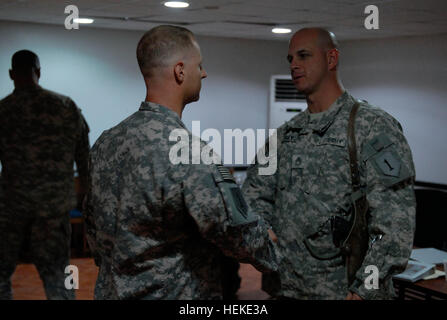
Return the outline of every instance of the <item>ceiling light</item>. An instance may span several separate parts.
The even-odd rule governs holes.
[[[287,28],[273,28],[272,31],[274,33],[280,34],[284,34],[291,33],[292,30]]]
[[[166,2],[163,4],[167,7],[174,8],[184,8],[189,7],[189,3],[185,2],[177,1],[168,1],[170,2]]]
[[[74,24],[75,23],[86,24],[90,24],[94,22],[94,20],[89,18],[77,18],[73,19]]]

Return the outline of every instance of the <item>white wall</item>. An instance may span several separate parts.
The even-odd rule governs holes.
[[[382,108],[399,120],[412,150],[416,169],[416,180],[447,184],[447,61],[447,35],[436,36],[396,38],[370,41],[353,41],[341,44],[341,75],[345,86],[355,97],[366,99],[371,103]]]
[[[144,85],[138,73],[138,66],[135,59],[135,49],[140,33],[121,31],[106,31],[82,28],[78,30],[65,30],[63,26],[51,26],[35,24],[0,22],[0,40],[2,44],[2,49],[0,53],[0,96],[4,96],[13,90],[13,82],[9,79],[8,70],[11,65],[11,57],[14,52],[21,49],[28,49],[34,51],[39,56],[41,65],[41,77],[40,84],[46,88],[70,96],[82,110],[91,129],[90,140],[92,144],[98,137],[102,131],[114,125],[139,108],[139,103],[145,96]]]
[[[0,42],[2,46],[0,53],[0,97],[4,97],[13,90],[13,83],[9,80],[8,71],[12,54],[19,49],[29,49],[39,54],[41,65],[41,79],[40,84],[44,87],[70,96],[82,110],[91,128],[90,140],[92,144],[104,130],[113,126],[138,109],[145,96],[145,87],[139,71],[135,55],[136,45],[144,32],[107,30],[81,27],[77,30],[66,30],[62,26],[4,22],[0,22]],[[271,74],[288,72],[285,56],[288,43],[282,42],[231,39],[223,38],[198,37],[204,59],[203,64],[209,76],[203,82],[200,101],[187,106],[183,114],[183,121],[191,130],[191,121],[201,120],[201,130],[208,128],[215,128],[223,132],[223,128],[265,128],[267,124],[267,112],[269,81]],[[282,59],[275,59],[281,55]]]
[[[444,60],[447,55],[447,35],[420,37],[346,42],[341,44],[341,74],[344,85],[354,96],[365,99],[387,111],[400,121],[413,151],[418,180],[441,183],[447,183],[446,159],[447,155],[447,110],[446,101],[447,65]],[[139,105],[146,93],[138,68],[135,56],[135,47],[143,32],[106,30],[87,28],[67,31],[61,26],[0,22],[0,97],[6,96],[14,87],[8,76],[11,55],[18,50],[26,48],[34,51],[40,56],[42,68],[41,85],[47,88],[70,96],[81,108],[91,128],[90,140],[92,145],[102,131],[111,127],[138,109]],[[287,53],[287,42],[282,42],[204,37],[198,37],[204,59],[204,66],[209,76],[204,80],[200,102],[188,105],[183,115],[183,120],[190,129],[192,120],[201,120],[201,131],[207,128],[216,128],[222,132],[226,128],[266,128],[269,80],[271,74],[288,74],[288,67],[285,57]]]

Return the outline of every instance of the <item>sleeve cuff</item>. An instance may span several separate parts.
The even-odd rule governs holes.
[[[386,295],[386,291],[385,288],[380,288],[383,284],[384,283],[380,283],[378,289],[370,288],[372,289],[367,289],[362,281],[358,279],[357,278],[349,288],[349,291],[356,294],[362,298],[364,300],[387,300],[392,298]]]

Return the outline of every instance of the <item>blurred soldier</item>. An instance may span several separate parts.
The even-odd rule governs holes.
[[[30,241],[24,247],[29,247],[32,261],[36,266],[44,285],[47,299],[74,299],[74,292],[65,288],[65,267],[69,265],[70,249],[70,232],[69,211],[75,207],[74,186],[74,162],[76,162],[82,187],[86,190],[89,145],[88,136],[88,127],[80,111],[70,98],[44,89],[38,85],[40,74],[40,65],[37,55],[26,49],[13,54],[10,76],[14,82],[15,90],[0,102],[0,157],[2,168],[0,211],[0,298],[11,299],[11,276],[15,269],[20,249],[26,239]]]
[[[293,81],[297,89],[306,95],[308,108],[277,129],[278,167],[275,175],[265,176],[258,175],[258,164],[251,165],[242,191],[252,208],[264,217],[278,237],[278,249],[284,258],[277,273],[263,276],[263,289],[276,298],[315,299],[388,299],[394,296],[392,276],[403,271],[410,255],[415,227],[414,167],[411,152],[399,123],[383,110],[370,106],[367,102],[355,100],[342,86],[337,75],[339,53],[334,35],[323,29],[316,28],[299,30],[290,40],[288,56]],[[376,287],[371,277],[370,265],[378,268]],[[349,131],[355,139],[348,139],[348,123],[353,125]]]
[[[159,26],[148,31],[141,39],[137,48],[137,59],[147,87],[147,95],[139,110],[113,128],[104,132],[92,148],[91,157],[91,181],[87,204],[87,222],[90,245],[100,270],[95,289],[95,299],[221,299],[223,294],[222,285],[222,253],[254,265],[258,270],[266,272],[276,269],[274,249],[263,220],[249,210],[232,176],[225,167],[216,165],[190,164],[191,157],[201,156],[192,154],[191,141],[193,137],[181,120],[182,112],[186,104],[199,100],[201,80],[207,76],[202,64],[200,49],[192,33],[184,28],[172,26]],[[186,148],[180,151],[188,161],[175,164],[177,138],[186,139]],[[202,150],[206,145],[197,138],[192,142],[201,144]]]

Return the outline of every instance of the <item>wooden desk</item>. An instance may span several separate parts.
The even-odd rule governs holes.
[[[444,275],[435,279],[429,280],[420,280],[413,283],[397,279],[393,279],[395,289],[398,295],[398,300],[447,300],[447,282]],[[443,270],[443,267],[438,267],[439,270]]]

